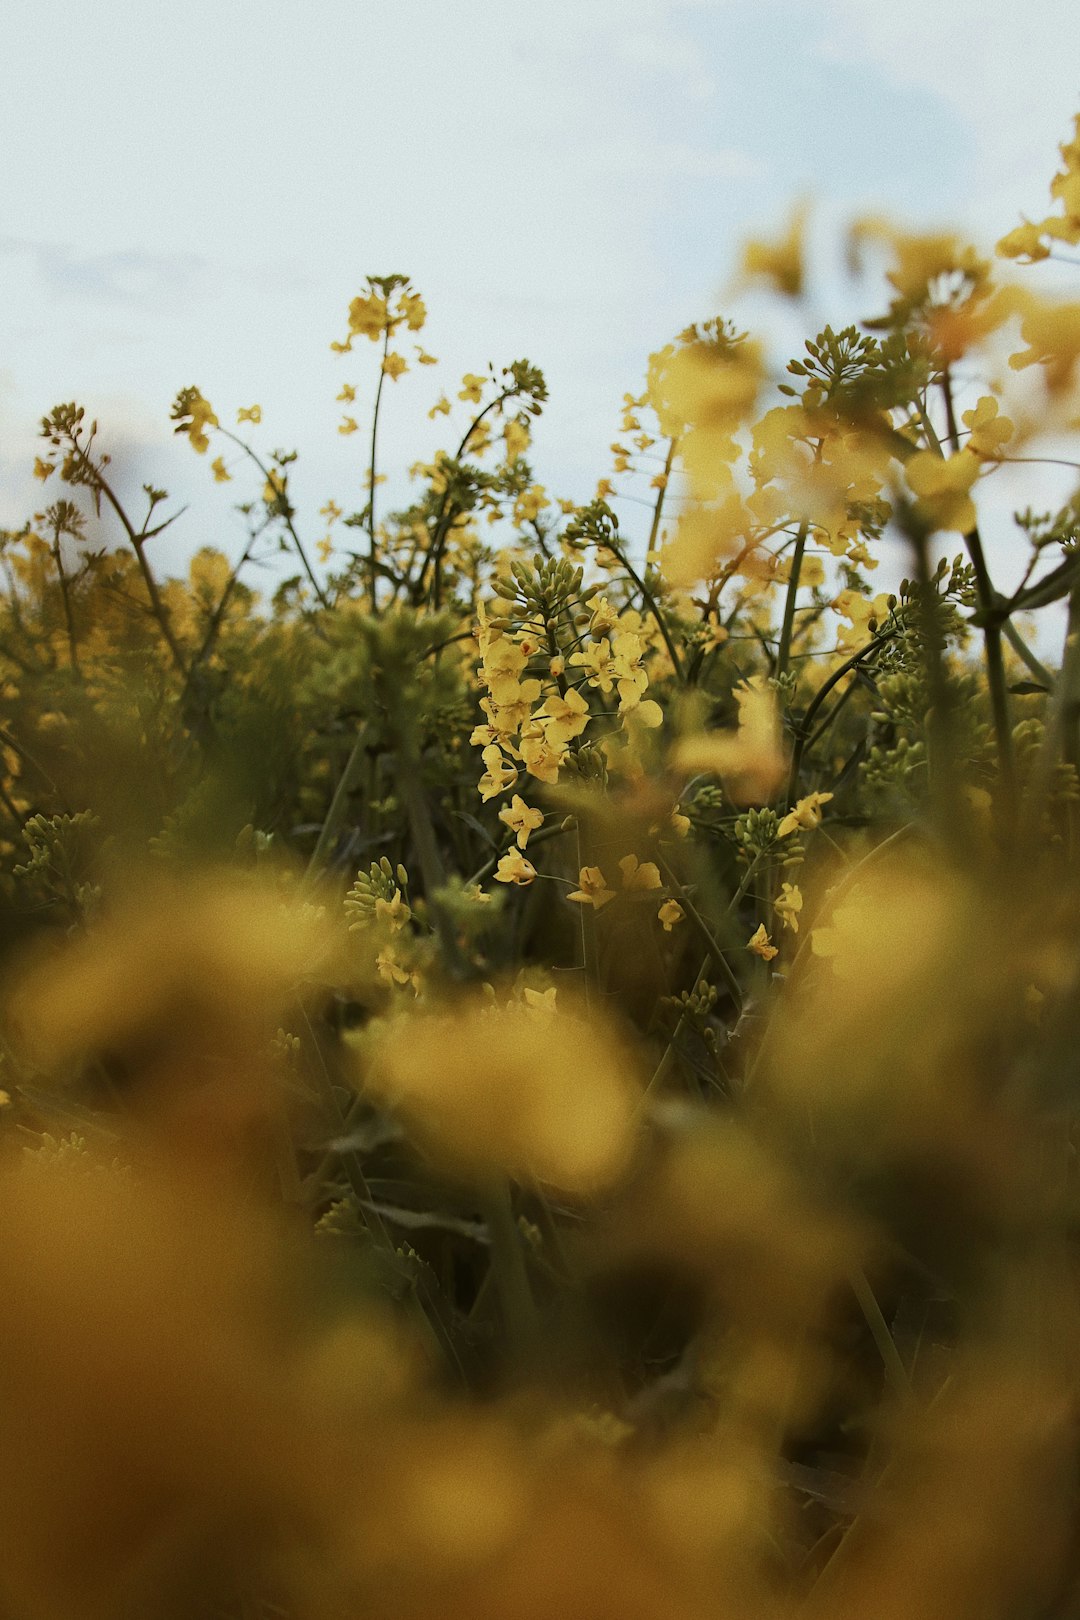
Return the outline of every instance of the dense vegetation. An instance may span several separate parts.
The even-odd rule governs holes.
[[[4,1334],[0,1349],[0,1611],[20,1620],[200,1615],[597,1617],[1066,1615],[1077,1607],[1077,1044],[1080,1035],[1080,504],[1015,515],[1019,584],[995,586],[978,522],[1002,465],[1053,456],[1080,430],[1080,304],[1051,300],[950,235],[916,236],[872,220],[852,228],[852,249],[884,263],[887,307],[859,328],[825,329],[776,377],[758,344],[724,318],[704,319],[651,357],[642,393],[626,395],[610,470],[584,505],[548,493],[531,460],[547,390],[528,361],[467,376],[433,405],[454,447],[413,468],[413,504],[383,511],[378,428],[388,382],[423,364],[424,301],[403,276],[373,277],[348,309],[340,433],[364,432],[368,504],[352,514],[327,501],[325,537],[306,542],[290,492],[291,453],[263,450],[261,413],[180,391],[172,419],[219,481],[241,490],[249,543],[238,561],[200,549],[185,579],[159,577],[154,542],[172,520],[162,489],[130,511],[111,480],[107,431],[64,404],[42,422],[43,510],[0,543],[0,873],[5,961],[0,1128]],[[1080,240],[1080,119],[1045,219],[1004,237],[997,258],[1032,262]],[[797,302],[804,281],[801,220],[780,241],[749,244],[743,271]],[[269,550],[296,563],[268,602],[251,588],[251,563]],[[627,494],[647,502],[647,532],[627,539],[614,513]],[[885,545],[909,559],[897,591],[874,586]],[[1045,612],[1066,616],[1062,655],[1051,653]]]

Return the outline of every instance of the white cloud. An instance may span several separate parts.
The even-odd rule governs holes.
[[[597,145],[588,155],[589,166],[605,172],[659,179],[719,180],[723,181],[757,179],[764,173],[764,166],[759,159],[736,147],[706,148],[683,142],[649,142],[634,139],[617,144]]]
[[[1080,109],[1080,7],[1072,0],[1029,0],[1023,5],[997,0],[906,0],[901,7],[873,0],[824,0],[824,13],[830,25],[820,49],[834,61],[870,61],[896,83],[926,89],[942,101],[971,136],[978,195],[972,198],[972,217],[995,217],[1002,232],[1013,222],[1014,210],[1046,211],[1049,206],[1047,187],[1057,157],[1056,144],[1071,134],[1071,115]],[[902,144],[905,131],[897,129],[896,140]],[[1008,218],[997,217],[1007,207]]]
[[[621,60],[636,69],[654,76],[675,76],[678,80],[681,93],[697,101],[709,100],[716,92],[716,79],[708,68],[707,57],[700,47],[687,37],[667,31],[638,29],[624,34],[617,40],[616,53]]]

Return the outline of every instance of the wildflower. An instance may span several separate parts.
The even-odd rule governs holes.
[[[830,792],[822,793],[815,792],[798,800],[792,809],[780,821],[777,831],[777,836],[782,839],[798,829],[811,830],[817,827],[822,819],[820,807],[833,799],[834,795]]]
[[[552,785],[557,782],[560,768],[568,753],[567,746],[548,736],[534,723],[522,731],[520,745],[520,755],[528,773],[539,780]]]
[[[358,430],[358,424],[354,418],[350,416],[345,416],[337,431],[342,435],[350,435]]]
[[[395,888],[389,900],[378,897],[375,902],[375,915],[377,920],[387,924],[392,932],[399,932],[405,925],[413,913],[403,898],[399,890]]]
[[[778,955],[778,948],[771,943],[764,923],[761,923],[747,943],[747,948],[763,960],[768,961]]]
[[[333,544],[329,536],[325,536],[316,542],[316,552],[321,562],[328,563],[333,553],[334,549]]]
[[[350,345],[352,336],[363,335],[376,342],[384,332],[387,322],[387,301],[376,293],[365,296],[360,296],[352,300],[349,307]]]
[[[977,519],[976,509],[968,493],[979,476],[981,465],[979,458],[972,449],[965,449],[945,459],[934,451],[918,451],[906,462],[905,471],[909,485],[918,498],[918,513],[936,530],[953,530],[966,534],[976,527]]]
[[[542,992],[531,988],[525,988],[523,992],[523,999],[526,1007],[536,1012],[553,1013],[557,1011],[557,992],[556,987],[551,987]]]
[[[530,442],[530,435],[528,427],[515,419],[506,423],[503,430],[503,436],[506,448],[506,461],[512,462],[525,452]]]
[[[422,365],[433,365],[438,363],[437,357],[433,356],[420,346],[417,346],[415,351],[418,363]]]
[[[796,934],[799,930],[799,914],[803,908],[803,896],[798,886],[784,881],[780,895],[774,900],[774,910],[781,918],[784,925]]]
[[[615,892],[608,887],[601,869],[596,866],[581,866],[579,873],[579,888],[566,897],[571,901],[592,906],[597,912],[615,897]]]
[[[519,795],[515,794],[512,799],[510,805],[499,812],[499,819],[515,834],[518,848],[525,850],[530,833],[543,825],[544,813],[538,809],[529,807]]]
[[[982,396],[974,409],[963,412],[963,421],[970,430],[967,446],[979,456],[994,459],[1013,435],[1014,425],[1009,419],[999,414],[998,401],[991,396]]]
[[[579,1197],[597,1193],[624,1174],[634,1143],[634,1110],[641,1096],[635,1065],[616,1028],[605,1022],[598,1007],[586,1013],[562,1008],[546,993],[494,1008],[485,1000],[460,998],[451,1013],[396,1016],[366,1039],[364,1087],[399,1110],[411,1130],[437,1155],[459,1172],[489,1179],[493,1170],[520,1180],[537,1180]]]
[[[320,511],[319,515],[325,517],[329,525],[331,525],[343,516],[342,510],[333,500],[329,500]]]
[[[582,733],[589,721],[589,705],[574,688],[568,688],[564,696],[556,692],[548,697],[538,716],[542,721],[545,735],[555,746],[561,747]]]
[[[385,948],[376,955],[376,970],[381,982],[391,986],[403,986],[411,983],[415,992],[419,990],[419,979],[417,973],[401,962],[391,949]]]
[[[709,772],[721,776],[732,798],[739,803],[763,802],[772,796],[785,774],[786,762],[781,743],[780,721],[774,692],[767,688],[761,676],[755,676],[736,687],[735,696],[739,708],[738,725],[734,731],[709,732],[686,738],[675,751],[675,763],[680,769]]]
[[[401,313],[405,318],[407,326],[410,331],[419,331],[423,326],[426,319],[426,307],[422,297],[415,293],[402,294],[399,306]]]
[[[662,882],[658,868],[654,862],[640,862],[636,854],[630,854],[621,858],[618,864],[622,875],[623,887],[629,890],[648,890],[662,887]]]
[[[218,456],[211,464],[211,468],[216,482],[223,482],[231,480],[231,475],[226,468],[222,457]]]
[[[186,413],[191,419],[189,425],[176,429],[187,432],[192,447],[201,455],[210,446],[206,428],[220,426],[219,421],[209,403],[198,391],[193,389],[187,405]]]
[[[437,414],[448,415],[452,408],[450,400],[444,393],[429,411],[428,414],[429,419],[434,419]]]
[[[486,379],[479,375],[467,373],[462,378],[462,388],[459,392],[458,398],[467,402],[476,403],[480,402],[482,390]]]
[[[246,408],[240,408],[237,413],[237,424],[239,425],[246,421],[248,421],[256,425],[260,424],[262,419],[261,405],[256,404]]]
[[[500,858],[494,874],[496,881],[521,886],[528,886],[536,877],[536,871],[532,864],[520,854],[519,850],[514,848]]]
[[[482,756],[486,769],[479,783],[479,789],[482,798],[485,802],[499,795],[516,782],[518,773],[504,758],[498,744],[492,743],[482,749]]]
[[[685,915],[682,907],[673,899],[668,899],[659,908],[657,916],[665,931],[670,933],[675,925],[681,921]]]
[[[804,279],[804,237],[808,209],[803,204],[795,209],[786,234],[774,243],[753,239],[745,244],[742,257],[742,271],[745,282],[760,279],[772,284],[773,288],[786,297],[798,298],[802,291]]]
[[[408,363],[400,353],[390,352],[383,358],[382,371],[396,381],[398,377],[408,370]]]
[[[612,664],[610,643],[606,637],[583,648],[578,652],[571,655],[569,663],[585,670],[588,684],[606,694],[613,690],[615,673]]]
[[[35,478],[43,482],[48,479],[55,470],[55,464],[43,460],[39,457],[35,457],[33,470],[33,474]]]
[[[677,837],[686,839],[691,829],[691,822],[689,817],[679,811],[678,807],[672,811],[670,818],[670,824]]]

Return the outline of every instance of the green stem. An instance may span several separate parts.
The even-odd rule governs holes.
[[[783,678],[787,670],[790,656],[796,604],[796,598],[808,531],[808,523],[804,520],[799,529],[791,561],[784,612],[776,661],[775,674],[778,680]]]
[[[378,605],[377,598],[377,548],[375,511],[376,489],[376,463],[377,431],[381,399],[386,373],[385,367],[390,337],[390,323],[384,331],[383,348],[373,413],[370,449],[369,480],[369,582],[372,615],[377,616]]]
[[[330,605],[329,600],[316,578],[305,549],[295,528],[291,511],[287,510],[281,514],[295,550],[320,605],[325,608]],[[270,470],[262,460],[250,446],[231,431],[219,425],[215,430],[238,446],[254,464],[268,483],[270,480]]]

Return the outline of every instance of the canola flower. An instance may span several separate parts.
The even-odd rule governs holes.
[[[0,1358],[0,1610],[35,1620],[186,1614],[712,1617],[1068,1614],[1075,1605],[1076,1050],[1080,941],[1076,499],[1015,514],[1016,585],[983,547],[980,521],[1013,458],[1035,467],[1078,422],[1076,303],[1043,297],[1025,268],[1075,242],[1077,142],[1065,143],[1048,219],[1011,232],[993,262],[958,235],[864,219],[850,233],[853,259],[885,267],[864,326],[813,333],[782,374],[753,337],[716,315],[677,334],[616,412],[595,499],[577,502],[544,481],[544,377],[527,360],[467,373],[428,396],[440,446],[414,465],[408,504],[383,509],[385,412],[407,406],[389,382],[437,363],[419,343],[427,305],[405,276],[370,277],[346,306],[337,447],[351,462],[310,543],[291,453],[259,449],[262,410],[181,390],[171,419],[249,526],[236,560],[207,547],[169,578],[154,540],[173,520],[167,493],[147,483],[145,513],[112,481],[107,432],[72,403],[49,412],[34,465],[44,509],[0,540],[0,880],[5,900],[0,1014],[0,1280],[7,1309]],[[802,307],[814,271],[800,211],[783,232],[748,244],[740,272]],[[285,551],[296,574],[262,602],[255,564]]]

